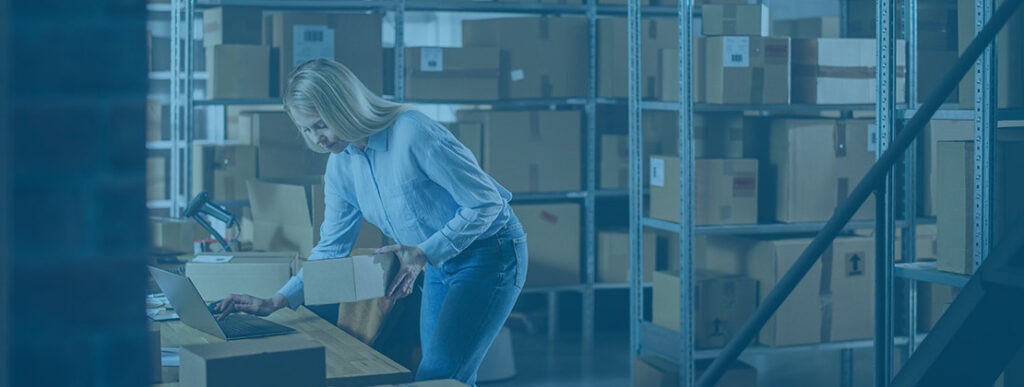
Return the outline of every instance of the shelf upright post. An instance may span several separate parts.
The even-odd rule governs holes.
[[[980,266],[992,246],[993,228],[993,178],[997,120],[996,113],[996,95],[997,75],[995,70],[997,53],[996,48],[996,40],[985,49],[976,64],[974,82],[975,93],[974,108],[975,112],[974,157],[973,240],[973,266],[975,270]],[[975,0],[975,34],[979,33],[994,13],[994,0]]]
[[[874,387],[886,387],[892,378],[894,337],[893,308],[894,234],[895,228],[893,191],[894,186],[893,169],[889,169],[882,184],[878,185],[875,192],[876,204],[875,308],[874,339],[875,343],[874,354]],[[876,115],[877,119],[877,138],[876,157],[880,157],[887,149],[895,129],[895,82],[896,58],[895,43],[896,38],[895,23],[896,0],[878,0],[877,5],[877,97]]]
[[[586,135],[585,140],[585,176],[584,219],[583,239],[584,245],[584,272],[582,334],[583,353],[590,353],[594,346],[595,328],[595,292],[594,288],[595,278],[596,242],[596,189],[597,137],[596,133],[597,65],[597,0],[586,0],[586,14],[588,22],[588,87],[585,108]]]
[[[192,153],[195,127],[194,120],[194,50],[195,44],[194,39],[196,31],[194,30],[195,22],[195,0],[185,0],[185,28],[183,74],[184,80],[184,100],[181,131],[184,136],[183,150],[182,148],[183,159],[180,164],[183,168],[182,172],[184,188],[183,196],[172,198],[183,208],[193,194],[192,164],[193,160]]]
[[[903,219],[906,225],[903,229],[902,245],[895,247],[901,249],[903,262],[912,263],[916,261],[916,241],[917,211],[919,188],[917,182],[917,178],[919,171],[917,165],[918,159],[917,138],[907,150],[903,167],[903,183],[904,189],[902,194],[903,212]],[[907,105],[915,110],[919,108],[918,84],[919,80],[918,43],[918,11],[917,0],[904,0],[904,27],[907,53],[906,78]],[[917,328],[917,281],[905,280],[906,291],[902,294],[906,299],[906,329],[907,341],[905,350],[900,353],[903,365],[915,349]]]
[[[630,344],[633,357],[640,356],[642,349],[641,330],[644,313],[643,242],[643,227],[641,222],[643,215],[643,180],[641,98],[640,88],[641,84],[640,10],[640,0],[627,0],[627,18],[628,104],[629,196],[629,227],[630,261],[631,267],[629,271],[630,283]],[[630,361],[630,381],[635,376],[634,362]]]
[[[679,53],[678,63],[680,76],[678,85],[679,105],[678,123],[679,127],[679,142],[678,146],[680,178],[680,228],[679,237],[680,255],[679,259],[680,275],[680,339],[679,365],[680,369],[680,387],[690,387],[695,385],[694,360],[694,288],[693,241],[694,237],[693,206],[694,157],[692,139],[692,118],[693,110],[692,79],[693,9],[692,0],[678,0],[679,7],[678,11]]]
[[[180,152],[181,146],[181,122],[182,104],[181,100],[182,78],[182,60],[181,47],[183,38],[181,31],[182,16],[187,0],[173,0],[171,9],[170,44],[171,53],[170,76],[169,120],[170,124],[170,154],[169,183],[170,217],[175,218],[181,217],[183,208],[182,203],[179,199],[181,192],[181,156]]]
[[[405,58],[404,26],[406,6],[406,0],[394,0],[394,28],[395,32],[394,43],[394,96],[396,101],[401,102],[405,100],[404,86],[405,86]]]

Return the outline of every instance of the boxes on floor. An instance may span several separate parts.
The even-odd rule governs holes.
[[[502,185],[512,192],[551,192],[580,190],[581,184],[581,119],[579,111],[524,111],[520,112],[472,111],[459,111],[458,116],[459,123],[480,123],[483,127],[483,150],[481,155],[483,168]]]
[[[512,208],[520,220],[527,235],[529,254],[529,267],[525,286],[534,287],[566,285],[575,285],[580,283],[581,232],[580,227],[580,206],[576,204],[546,204],[544,205],[517,205]]]
[[[873,39],[820,38],[816,39],[792,39],[792,101],[796,103],[817,104],[874,104],[877,98],[877,42]],[[905,44],[903,40],[898,40],[896,46],[896,103],[905,102]]]
[[[634,358],[633,387],[674,387],[680,384],[679,370],[676,364],[657,356],[643,356]],[[757,370],[750,365],[741,361],[734,361],[714,386],[719,387],[748,387],[757,385]],[[699,378],[710,365],[712,359],[697,360],[694,368],[696,372],[695,378]]]
[[[629,245],[629,234],[625,231],[600,231],[597,236],[598,242],[597,255],[598,253],[596,281],[602,283],[628,283],[631,269]],[[656,248],[656,235],[652,233],[645,233],[643,237],[644,250],[643,261],[643,278],[648,279],[652,278],[657,261]]]
[[[392,278],[398,268],[394,254],[355,255],[343,258],[335,258],[305,261],[304,266],[304,296],[306,305],[321,305],[353,302],[383,297]]]
[[[259,297],[271,297],[294,275],[298,272],[298,256],[296,252],[224,252],[220,253],[201,253],[185,264],[185,275],[190,278],[204,300],[210,301],[223,299],[231,294],[249,294]]]
[[[463,47],[492,47],[502,50],[503,61],[499,84],[501,98],[517,99],[528,98],[550,98],[577,97],[586,95],[588,75],[588,67],[581,65],[580,58],[587,58],[587,22],[585,18],[573,17],[544,17],[505,18],[463,21]]]
[[[253,245],[256,250],[298,251],[300,256],[307,257],[320,238],[319,233],[324,214],[324,194],[322,177],[313,176],[301,178],[249,180],[248,187],[253,218]],[[363,220],[355,247],[380,247],[383,242],[383,235],[380,230]]]
[[[758,178],[758,164],[756,159],[696,159],[694,166],[694,178],[693,187],[694,193],[693,220],[696,225],[746,224],[757,224]],[[680,210],[679,206],[680,182],[679,159],[675,157],[653,156],[650,162],[650,217],[679,223]]]
[[[326,383],[325,349],[322,344],[303,335],[286,335],[256,340],[243,340],[217,343],[188,345],[182,346],[180,353],[180,371],[179,380],[181,385],[198,387],[263,385],[323,387]],[[290,372],[280,372],[281,367],[287,368]]]
[[[735,335],[756,309],[758,300],[758,286],[754,279],[742,276],[703,271],[698,271],[695,277],[694,331],[695,349],[721,348]],[[653,274],[652,321],[655,325],[676,331],[680,329],[680,284],[679,271],[658,271]]]
[[[772,122],[770,149],[771,172],[775,175],[776,189],[767,193],[766,202],[775,204],[775,219],[782,222],[821,222],[830,218],[837,206],[845,200],[873,164],[875,159],[874,144],[869,141],[871,122],[866,120],[794,119],[780,119]],[[874,199],[870,197],[852,219],[857,220],[873,219],[874,214]]]
[[[421,100],[476,101],[491,101],[499,99],[499,67],[500,57],[498,48],[488,47],[444,48],[439,47],[417,47],[406,49],[405,56],[406,81],[405,88],[405,95],[407,99]]]

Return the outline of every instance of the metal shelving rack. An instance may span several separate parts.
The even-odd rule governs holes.
[[[695,351],[693,343],[692,244],[695,235],[812,232],[821,229],[822,224],[788,224],[694,227],[690,216],[693,197],[692,112],[735,111],[755,112],[759,116],[781,116],[833,111],[876,110],[879,127],[878,155],[882,154],[894,134],[896,121],[911,118],[919,105],[917,91],[917,0],[878,0],[878,101],[877,105],[829,106],[803,105],[694,105],[691,93],[693,0],[679,0],[677,13],[679,22],[679,102],[640,101],[640,11],[639,0],[628,0],[629,26],[629,114],[631,293],[630,348],[634,356],[648,353],[679,360],[682,387],[694,386],[693,360],[717,356],[718,350]],[[904,347],[903,358],[909,357],[919,339],[916,328],[916,280],[963,287],[969,276],[938,271],[933,263],[915,262],[916,224],[929,222],[917,219],[916,151],[912,146],[904,160],[903,193],[897,197],[894,187],[897,183],[891,173],[876,197],[876,222],[850,222],[848,229],[874,226],[876,239],[875,337],[871,340],[776,348],[753,347],[747,353],[816,349],[839,349],[842,362],[840,380],[843,386],[851,385],[852,350],[856,348],[874,348],[875,386],[886,386],[891,379],[894,347]],[[975,121],[974,219],[974,268],[978,267],[991,246],[992,236],[993,161],[996,118],[1022,119],[1024,114],[1021,110],[995,110],[994,49],[988,48],[975,67],[975,107],[973,111],[948,106],[937,113],[934,119],[971,120]],[[678,111],[680,128],[680,191],[681,225],[644,217],[640,113],[644,110]],[[678,233],[680,244],[680,328],[677,332],[658,327],[643,320],[643,231],[645,227]],[[897,108],[895,101],[895,44],[897,36],[895,14],[899,1],[904,7],[904,29],[907,42],[907,105]],[[894,331],[894,308],[897,296],[903,299],[907,314],[907,337],[896,337]],[[975,32],[980,31],[993,13],[994,0],[975,0]],[[907,262],[894,264],[894,232],[897,227],[904,231],[901,249]],[[894,291],[894,278],[908,279],[907,290],[898,295]],[[840,25],[845,26],[846,0],[840,0]],[[896,201],[902,202],[902,220],[896,221]]]

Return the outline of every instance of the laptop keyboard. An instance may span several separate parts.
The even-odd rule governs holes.
[[[222,320],[217,320],[218,324],[227,338],[242,338],[267,336],[280,334],[294,332],[294,329],[263,319],[251,315],[235,313]],[[215,317],[220,315],[215,309],[216,302],[208,304],[208,308]]]

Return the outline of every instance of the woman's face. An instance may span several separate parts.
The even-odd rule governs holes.
[[[348,142],[344,141],[337,137],[322,119],[319,114],[306,115],[301,113],[293,112],[292,116],[303,135],[311,141],[330,153],[340,153],[348,146]]]

